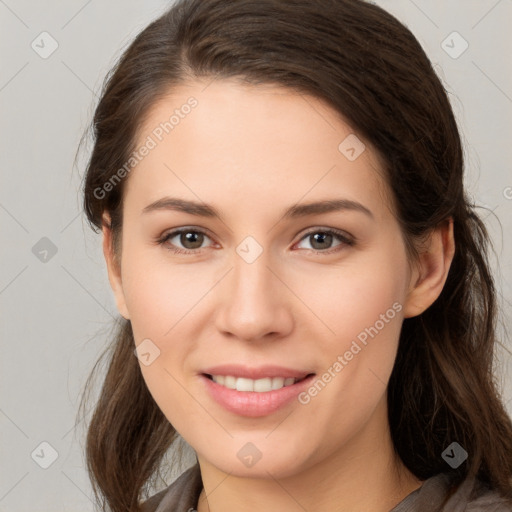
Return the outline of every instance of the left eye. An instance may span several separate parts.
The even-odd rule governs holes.
[[[310,249],[319,252],[327,252],[327,249],[332,249],[333,247],[337,247],[341,245],[347,245],[351,246],[354,242],[346,235],[340,232],[331,230],[317,230],[308,232],[300,241],[309,241],[310,247],[305,247],[305,249]],[[337,238],[340,242],[332,247],[332,243]]]

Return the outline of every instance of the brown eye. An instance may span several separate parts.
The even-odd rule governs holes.
[[[317,233],[308,236],[310,240],[311,246],[315,249],[320,249],[330,248],[334,238],[332,234],[324,233]]]
[[[204,236],[202,233],[191,231],[184,231],[179,234],[179,240],[182,245],[187,249],[195,249],[200,248],[204,240]]]
[[[198,252],[202,249],[204,241],[209,238],[206,234],[201,231],[193,229],[179,229],[181,230],[176,230],[165,235],[159,242],[161,244],[176,253],[185,253],[183,254]]]
[[[328,252],[332,252],[341,249],[345,246],[351,246],[355,243],[353,239],[341,231],[316,229],[315,231],[311,231],[304,236],[299,243],[299,244],[305,241],[309,241],[309,247],[298,247],[300,248],[309,249],[314,251],[327,253]],[[339,243],[334,243],[337,239]]]

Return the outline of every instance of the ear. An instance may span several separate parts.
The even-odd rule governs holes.
[[[129,319],[129,314],[127,309],[122,285],[120,259],[120,255],[115,254],[113,243],[113,236],[111,226],[110,216],[106,213],[104,213],[102,226],[103,242],[103,252],[106,262],[109,281],[114,294],[117,306],[119,312],[125,319]]]
[[[424,312],[440,295],[446,281],[455,250],[453,227],[453,219],[449,218],[432,230],[426,242],[421,248],[416,266],[411,278],[409,291],[405,302],[404,313],[405,318],[414,317]]]

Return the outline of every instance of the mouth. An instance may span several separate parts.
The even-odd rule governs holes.
[[[220,375],[202,374],[207,378],[219,385],[232,390],[236,390],[242,392],[252,392],[263,393],[271,391],[279,390],[285,387],[291,386],[306,379],[314,374],[309,373],[303,377],[286,377],[280,376],[270,377],[266,377],[258,379],[254,379],[243,377],[238,377],[231,375]]]
[[[268,366],[257,368],[250,368],[238,365],[225,365],[206,369],[199,374],[208,396],[224,409],[239,416],[252,417],[252,418],[268,416],[294,403],[300,405],[296,399],[298,395],[310,386],[316,374],[314,373],[276,366]]]

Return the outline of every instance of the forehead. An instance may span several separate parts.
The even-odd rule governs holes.
[[[337,112],[320,99],[273,85],[250,85],[233,80],[192,81],[180,85],[158,100],[147,113],[138,133],[136,151],[145,145],[151,148],[130,173],[126,194],[147,202],[156,200],[166,193],[211,201],[230,199],[257,209],[260,198],[265,200],[260,206],[326,198],[326,194],[369,203],[375,208],[387,206],[389,196],[378,154],[355,133]]]

